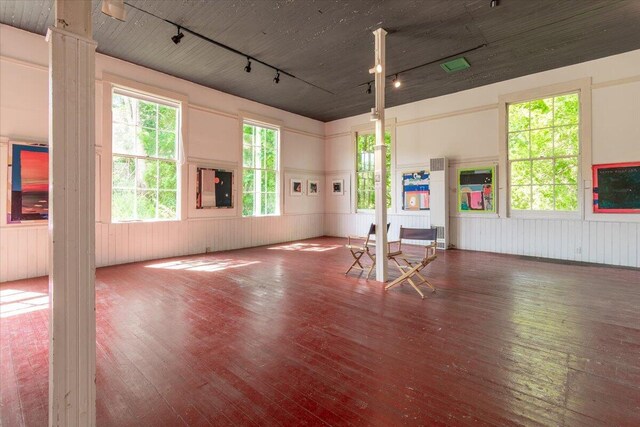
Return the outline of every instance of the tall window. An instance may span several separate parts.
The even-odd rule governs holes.
[[[112,100],[112,220],[117,221],[177,219],[178,181],[178,172],[179,110],[178,106],[138,98],[120,93],[114,91]]]
[[[508,150],[511,210],[519,211],[578,211],[578,205],[579,121],[579,95],[575,93],[508,105]]]
[[[362,134],[358,133],[356,139],[356,173],[357,205],[357,209],[375,209],[375,134]],[[386,178],[387,208],[391,208],[391,178],[392,174],[391,167],[391,134],[385,131],[386,159],[387,174]]]
[[[279,171],[279,131],[273,128],[263,127],[250,123],[244,123],[243,128],[243,216],[279,215],[279,190],[280,186]]]

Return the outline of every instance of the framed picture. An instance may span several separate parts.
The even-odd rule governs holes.
[[[458,169],[458,186],[457,191],[458,197],[457,210],[461,213],[469,212],[480,213],[496,213],[495,192],[495,166],[488,166],[486,167],[470,168]]]
[[[7,218],[8,223],[18,223],[48,219],[49,207],[49,150],[47,146],[43,145],[12,143],[9,150],[8,175],[9,195]]]
[[[423,171],[406,173],[402,174],[403,202],[403,210],[409,211],[430,210],[430,177],[429,172]]]
[[[593,179],[593,213],[640,213],[640,162],[629,162],[625,163],[592,165]]]
[[[196,209],[233,208],[233,172],[220,169],[198,167],[196,178]]]
[[[332,183],[331,195],[337,195],[342,196],[344,193],[344,180],[340,179],[336,180],[333,180]]]
[[[319,181],[315,180],[308,180],[307,183],[307,194],[310,196],[318,196],[319,192]]]
[[[291,196],[301,196],[303,193],[303,183],[302,179],[295,178],[291,178],[290,183],[290,192]]]

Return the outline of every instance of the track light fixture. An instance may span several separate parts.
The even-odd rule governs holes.
[[[372,92],[371,82],[369,82],[368,85],[366,92],[367,94],[371,94]]]
[[[245,72],[250,73],[251,71],[251,62],[249,57],[247,57],[247,64],[244,68]]]
[[[177,26],[177,34],[171,37],[171,39],[176,45],[180,43],[182,38],[184,37],[184,35],[181,31],[181,27],[179,26]]]
[[[398,78],[398,75],[396,74],[393,80],[393,85],[395,88],[399,88],[401,86],[401,82]]]
[[[490,3],[490,7],[493,8],[498,6],[499,4],[499,0],[491,0]]]
[[[280,71],[278,70],[276,70],[276,75],[273,80],[274,80],[275,84],[278,84],[280,81]]]

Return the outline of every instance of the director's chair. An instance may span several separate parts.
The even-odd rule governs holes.
[[[402,275],[386,286],[385,291],[405,281],[407,281],[420,295],[422,299],[426,298],[417,285],[426,284],[435,292],[435,287],[420,273],[423,269],[437,258],[436,252],[437,242],[437,229],[433,228],[427,229],[423,229],[405,228],[401,227],[399,240],[394,242],[389,242],[389,246],[388,259],[394,262]],[[402,239],[409,240],[427,241],[432,242],[424,247],[425,251],[422,259],[413,258],[406,254],[402,250]],[[391,250],[393,243],[398,245],[396,251]],[[416,277],[421,281],[414,281]]]
[[[361,258],[366,254],[371,261],[371,265],[368,269],[367,278],[368,279],[376,264],[375,257],[375,240],[373,240],[371,236],[375,237],[376,231],[376,225],[372,223],[369,228],[368,234],[365,236],[347,236],[348,240],[348,244],[344,246],[349,249],[354,259],[354,261],[345,273],[346,276],[352,269],[355,269],[365,271],[365,268],[361,262]],[[390,222],[387,225],[387,233],[390,227]],[[363,243],[356,243],[352,241],[359,241]]]

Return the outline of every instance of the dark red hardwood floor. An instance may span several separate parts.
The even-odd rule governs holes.
[[[640,271],[593,266],[566,265],[498,254],[458,251],[444,252],[426,271],[438,290],[423,301],[408,284],[385,292],[381,283],[343,275],[350,258],[342,239],[322,238],[295,243],[102,268],[97,271],[97,417],[99,426],[147,426],[450,425],[640,426]],[[1,284],[0,354],[1,426],[45,426],[47,422],[48,364],[47,279],[40,278]]]

